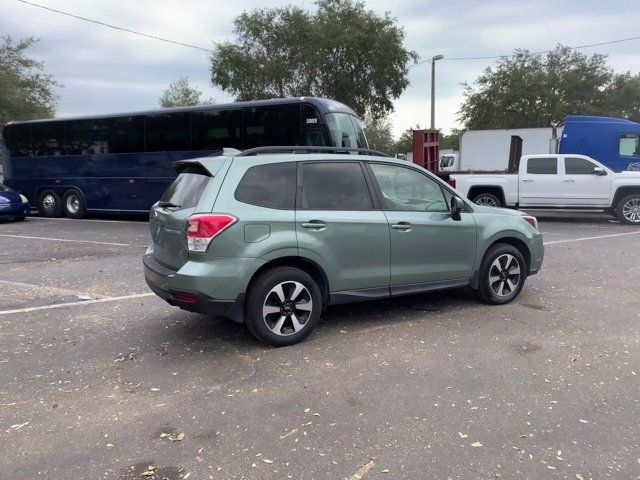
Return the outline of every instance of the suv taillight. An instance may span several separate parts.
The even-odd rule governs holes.
[[[222,214],[197,214],[190,217],[188,221],[187,240],[188,250],[192,252],[205,252],[213,238],[237,222],[237,218],[230,215]]]
[[[456,180],[452,178],[449,178],[448,182],[451,187],[455,189],[456,187]]]

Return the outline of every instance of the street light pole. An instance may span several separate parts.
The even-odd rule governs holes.
[[[444,58],[443,55],[437,55],[431,58],[431,119],[430,126],[431,130],[435,130],[435,62]]]

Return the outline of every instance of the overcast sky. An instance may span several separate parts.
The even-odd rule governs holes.
[[[60,101],[57,115],[61,117],[142,110],[158,107],[158,98],[171,81],[185,75],[207,95],[220,103],[234,100],[230,96],[211,86],[208,53],[193,49],[169,44],[67,17],[11,0],[0,0],[0,35],[10,35],[16,39],[32,36],[41,39],[30,54],[45,62],[46,68],[64,87],[58,90]],[[551,49],[559,42],[571,47],[640,35],[640,0],[607,2],[591,0],[539,1],[412,0],[394,1],[368,0],[365,5],[379,12],[389,11],[406,31],[406,47],[416,51],[423,60],[439,54],[451,57],[460,57],[508,54],[515,48],[527,48],[533,51]],[[214,43],[233,39],[232,20],[244,10],[283,5],[283,1],[157,0],[104,1],[78,0],[32,0],[43,5],[119,26],[207,48],[213,48]],[[462,81],[472,82],[493,60],[445,61],[437,62],[437,99],[436,126],[445,130],[458,126],[456,113],[463,98]],[[429,62],[411,68],[409,87],[396,102],[392,119],[395,134],[417,124],[426,127],[429,117]],[[584,49],[584,53],[605,53],[609,55],[609,64],[617,71],[640,72],[640,39],[635,41]],[[291,3],[313,8],[311,1]]]

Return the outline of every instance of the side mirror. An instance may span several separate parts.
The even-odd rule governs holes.
[[[342,137],[342,147],[350,148],[351,146],[351,142],[349,136],[346,132],[343,132]]]
[[[459,198],[455,196],[454,195],[451,199],[451,213],[453,218],[459,217],[464,208],[464,204],[462,200]]]
[[[600,176],[606,176],[607,174],[603,167],[594,167],[592,174]]]

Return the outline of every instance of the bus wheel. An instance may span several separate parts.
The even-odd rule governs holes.
[[[84,200],[82,196],[78,190],[69,190],[65,192],[63,198],[62,207],[65,214],[68,218],[79,219],[84,218],[86,211],[86,206]]]
[[[62,209],[61,200],[58,194],[53,191],[48,189],[40,192],[38,196],[37,205],[38,210],[41,216],[54,218],[60,216]]]

